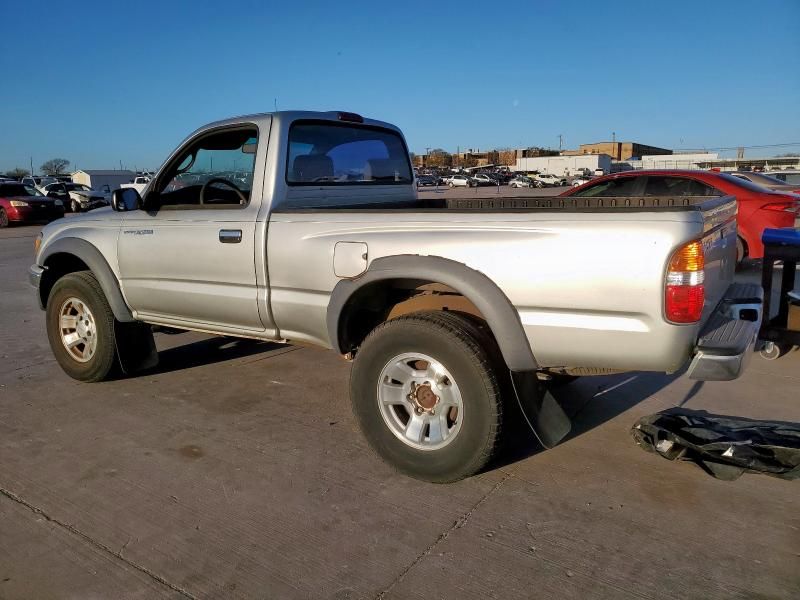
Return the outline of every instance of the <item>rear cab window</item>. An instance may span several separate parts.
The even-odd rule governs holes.
[[[408,152],[402,137],[395,131],[378,127],[353,125],[324,121],[301,121],[294,122],[289,131],[286,181],[289,186],[332,186],[411,185],[413,178]]]

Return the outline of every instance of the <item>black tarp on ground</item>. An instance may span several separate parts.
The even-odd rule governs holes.
[[[727,480],[737,479],[743,472],[762,473],[785,479],[800,479],[800,424],[787,422],[752,420],[733,416],[717,415],[681,408],[674,408],[638,419],[631,431],[636,442],[644,449],[671,460],[687,460],[694,461],[717,478]]]

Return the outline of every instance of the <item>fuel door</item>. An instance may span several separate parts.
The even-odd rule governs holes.
[[[357,277],[366,271],[368,262],[368,247],[366,243],[360,242],[343,242],[335,243],[333,266],[335,276],[342,278],[353,278]]]

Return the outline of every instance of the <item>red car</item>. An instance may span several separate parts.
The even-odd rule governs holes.
[[[6,227],[13,222],[49,222],[64,216],[65,210],[62,201],[39,195],[34,188],[14,182],[2,182],[0,186],[0,228]]]
[[[748,181],[725,173],[697,170],[644,170],[622,172],[596,178],[582,185],[563,192],[561,196],[607,197],[622,196],[699,196],[734,195],[738,202],[737,226],[738,230],[737,249],[739,262],[746,257],[755,259],[763,257],[764,250],[761,237],[765,228],[794,227],[800,208],[800,187],[792,193],[772,191]]]

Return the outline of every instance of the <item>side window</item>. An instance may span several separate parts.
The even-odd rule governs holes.
[[[620,177],[599,182],[584,189],[572,195],[582,197],[609,197],[632,196],[637,194],[639,187],[640,177]]]
[[[660,176],[648,176],[644,196],[712,196],[720,194],[714,188],[694,179],[676,177]]]
[[[186,147],[170,164],[159,179],[155,192],[160,208],[240,208],[249,204],[252,188],[258,134],[256,128],[236,128],[206,135]]]
[[[289,146],[286,178],[288,185],[317,185],[410,184],[413,178],[407,151],[401,137],[396,132],[386,129],[366,126],[346,125],[330,122],[299,121],[293,124],[289,133]]]

